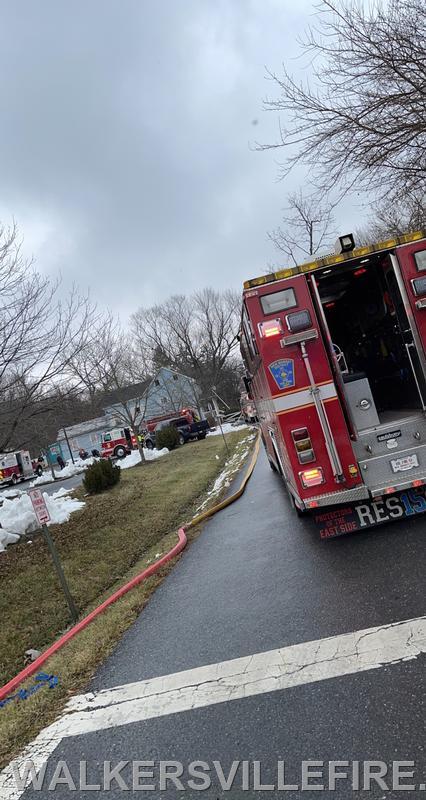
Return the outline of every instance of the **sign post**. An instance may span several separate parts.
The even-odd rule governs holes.
[[[54,563],[71,615],[73,622],[76,622],[78,618],[78,612],[66,580],[55,544],[48,530],[46,523],[50,521],[50,515],[45,502],[42,492],[38,489],[32,489],[28,491],[37,519],[40,525]]]

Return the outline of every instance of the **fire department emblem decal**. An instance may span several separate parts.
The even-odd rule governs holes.
[[[280,390],[283,390],[294,386],[294,361],[291,359],[280,359],[270,364],[269,369],[274,379]]]

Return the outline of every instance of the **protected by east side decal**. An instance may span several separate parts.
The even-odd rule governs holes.
[[[282,390],[295,386],[294,375],[294,361],[291,359],[279,359],[269,365],[269,369],[279,389]]]

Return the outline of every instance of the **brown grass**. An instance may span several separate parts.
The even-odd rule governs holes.
[[[62,560],[72,593],[82,614],[97,606],[117,588],[146,567],[159,552],[164,553],[176,542],[176,528],[191,518],[202,497],[224,466],[226,455],[221,437],[210,437],[206,441],[192,443],[157,461],[123,472],[121,483],[104,494],[84,499],[87,507],[72,515],[68,523],[50,528]],[[7,763],[14,754],[57,714],[69,695],[81,690],[99,665],[113,649],[117,641],[140,612],[150,595],[174,565],[169,563],[159,574],[153,576],[116,603],[73,640],[43,668],[59,676],[60,684],[53,690],[43,689],[31,698],[0,709],[0,767]],[[41,536],[36,535],[31,545],[25,542],[11,547],[0,558],[0,618],[6,622],[0,630],[0,685],[22,669],[24,652],[30,647],[44,650],[69,624],[67,607],[55,576],[47,549]],[[231,454],[247,445],[240,445],[247,432],[230,433],[227,438]],[[84,495],[80,488],[76,494]]]

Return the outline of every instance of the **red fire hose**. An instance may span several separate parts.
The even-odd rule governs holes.
[[[186,531],[192,528],[239,498],[244,491],[255,465],[259,449],[260,440],[258,436],[249,466],[239,489],[220,503],[197,516],[189,523],[178,530],[178,543],[166,554],[156,562],[119,589],[69,630],[34,661],[0,689],[0,701],[2,701],[24,681],[33,675],[45,662],[92,622],[95,618],[128,592],[146,579],[160,570],[162,566],[179,554],[187,544]]]

